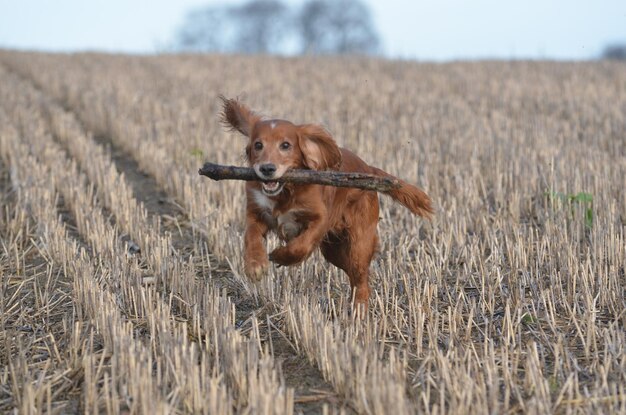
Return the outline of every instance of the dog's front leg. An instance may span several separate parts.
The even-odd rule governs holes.
[[[244,270],[247,277],[254,282],[260,281],[267,270],[269,263],[264,240],[265,236],[269,229],[267,224],[252,211],[248,211],[246,218],[246,229],[244,239]]]
[[[298,220],[303,224],[304,228],[299,235],[289,241],[285,246],[277,248],[270,253],[269,259],[274,263],[285,266],[294,265],[303,261],[318,247],[327,230],[327,221],[325,212],[308,212],[299,214]]]

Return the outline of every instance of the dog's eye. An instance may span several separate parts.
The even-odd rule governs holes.
[[[280,149],[285,150],[289,149],[291,146],[291,144],[290,143],[285,141],[286,142],[281,143],[280,145]]]
[[[262,150],[263,148],[263,144],[260,142],[258,141],[254,143],[254,149],[257,150]]]

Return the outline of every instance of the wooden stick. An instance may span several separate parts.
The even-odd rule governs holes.
[[[281,178],[274,180],[263,180],[258,177],[252,168],[219,165],[211,163],[207,163],[199,170],[199,174],[210,178],[217,181],[222,180],[268,181],[285,182],[299,184],[317,184],[338,187],[348,187],[384,192],[402,187],[398,179],[363,173],[354,173],[331,171],[297,170],[288,170]]]

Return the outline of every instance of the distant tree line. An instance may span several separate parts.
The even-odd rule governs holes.
[[[361,0],[308,0],[300,7],[292,9],[279,0],[248,0],[247,2],[235,6],[223,4],[195,9],[188,13],[183,24],[176,34],[174,48],[181,51],[241,53],[255,54],[278,53],[324,54],[361,54],[372,55],[379,52],[380,41],[367,6]]]
[[[626,43],[622,44],[613,44],[605,47],[602,54],[602,58],[612,60],[617,60],[626,61]]]

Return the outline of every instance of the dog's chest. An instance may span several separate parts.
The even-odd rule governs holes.
[[[265,211],[272,212],[276,205],[276,201],[271,199],[260,191],[255,189],[251,193],[256,204],[261,210]]]
[[[298,221],[298,210],[294,209],[283,211],[276,209],[276,202],[265,195],[261,192],[256,190],[252,193],[256,203],[262,212],[262,216],[271,229],[276,231],[279,237],[284,240],[288,241],[296,237],[303,230],[303,224]]]

